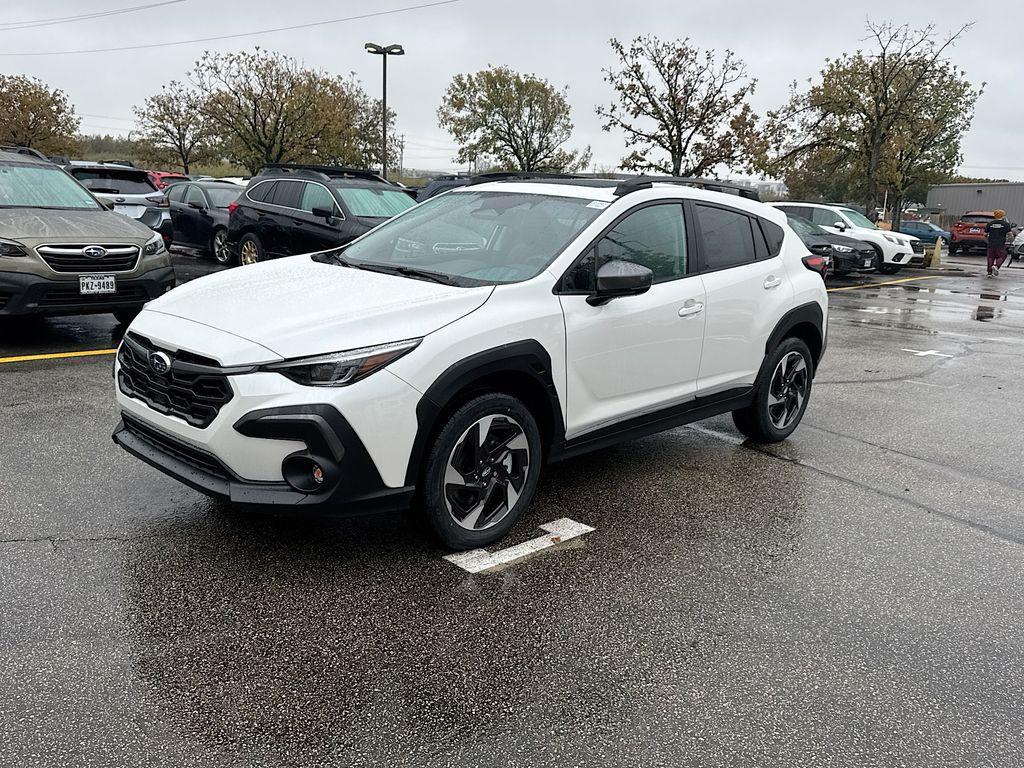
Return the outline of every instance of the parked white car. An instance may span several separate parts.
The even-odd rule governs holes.
[[[623,181],[567,178],[501,181],[466,186],[418,205],[340,249],[267,262],[194,280],[149,304],[131,326],[117,355],[114,389],[122,417],[113,438],[129,452],[199,490],[240,502],[380,511],[417,503],[444,544],[457,550],[483,547],[502,537],[531,503],[543,464],[729,411],[741,431],[757,441],[776,442],[790,435],[802,418],[826,341],[827,301],[819,257],[809,255],[781,212],[746,197],[639,177]]]
[[[880,273],[894,274],[904,266],[914,264],[924,264],[924,244],[918,237],[880,229],[865,216],[845,205],[797,202],[776,202],[770,204],[792,215],[808,219],[830,232],[866,242],[874,248],[876,255],[876,267]]]

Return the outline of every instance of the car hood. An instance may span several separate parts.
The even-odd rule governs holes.
[[[363,347],[424,336],[478,309],[494,291],[492,286],[465,288],[316,262],[308,254],[231,269],[188,282],[147,305],[147,309],[215,328],[264,347],[286,359]]]
[[[150,229],[119,213],[98,209],[74,210],[62,210],[35,208],[0,208],[0,236],[16,240],[30,246],[45,243],[103,243],[127,241],[143,245],[153,234]]]

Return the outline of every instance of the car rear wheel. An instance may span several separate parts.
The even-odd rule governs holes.
[[[484,547],[499,540],[509,531],[532,501],[538,483],[542,461],[542,448],[540,434],[534,417],[521,401],[506,394],[492,393],[474,398],[457,409],[434,439],[426,462],[421,489],[421,502],[432,529],[444,545],[454,550],[464,550]]]
[[[211,239],[210,250],[211,254],[216,262],[223,265],[227,265],[231,262],[232,258],[230,251],[227,244],[227,231],[224,229],[218,229],[213,234]]]
[[[958,252],[959,248],[958,244],[954,241],[950,241],[948,245],[948,252],[950,256],[954,255]]]
[[[264,260],[265,256],[263,247],[258,237],[253,234],[247,234],[241,240],[239,247],[239,260],[241,265],[248,265],[257,263]]]
[[[813,375],[813,361],[807,344],[799,338],[791,337],[784,340],[768,358],[759,375],[753,401],[750,406],[733,412],[733,419],[736,426],[744,435],[758,442],[769,443],[779,442],[789,437],[801,421],[809,400]]]

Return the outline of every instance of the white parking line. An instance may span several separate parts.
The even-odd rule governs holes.
[[[913,349],[902,348],[901,351],[912,353],[916,356],[922,357],[929,356],[952,358],[953,355],[942,353],[936,350],[931,350],[921,351]]]
[[[739,435],[723,432],[706,427],[694,424],[689,424],[688,428],[696,432],[704,434],[735,445],[741,445],[745,442],[745,438]]]
[[[562,518],[539,526],[549,534],[492,553],[482,549],[446,555],[444,559],[470,573],[477,573],[516,561],[552,547],[560,543],[584,535],[596,529],[568,518]]]

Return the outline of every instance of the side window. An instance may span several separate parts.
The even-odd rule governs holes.
[[[302,210],[311,213],[314,208],[323,208],[336,211],[337,206],[331,193],[323,186],[319,184],[307,183],[303,191],[300,206]]]
[[[176,184],[167,189],[166,196],[171,202],[182,202],[185,189],[190,185],[182,184]]]
[[[783,228],[772,222],[762,219],[757,219],[762,231],[767,242],[769,257],[774,258],[780,254],[785,234]]]
[[[286,208],[299,209],[300,207],[304,183],[299,181],[289,181],[278,181],[275,186],[272,195],[266,198],[266,202],[278,206]]]
[[[605,263],[612,260],[630,261],[648,267],[654,274],[654,283],[672,280],[685,276],[687,271],[687,260],[685,227],[681,204],[672,203],[651,206],[638,210],[621,221],[596,244],[594,270],[599,269]]]
[[[196,203],[202,207],[206,207],[207,203],[204,195],[201,189],[194,185],[188,185],[188,190],[185,199],[186,204],[192,205],[191,204]]]
[[[751,228],[754,243],[755,257],[758,260],[763,260],[769,258],[769,252],[767,242],[757,219],[752,218],[748,218]]]
[[[252,200],[256,202],[267,202],[272,195],[275,186],[277,185],[277,181],[267,181],[255,185],[246,191],[246,195]]]
[[[778,208],[790,216],[796,216],[810,220],[811,220],[813,209],[805,206],[791,205],[779,205]]]
[[[834,226],[837,222],[842,221],[842,217],[833,210],[825,208],[813,208],[811,221],[820,226],[826,226],[830,227]]]
[[[698,204],[694,206],[702,238],[705,269],[713,270],[746,264],[755,261],[754,241],[749,218],[746,214],[726,209]]]

